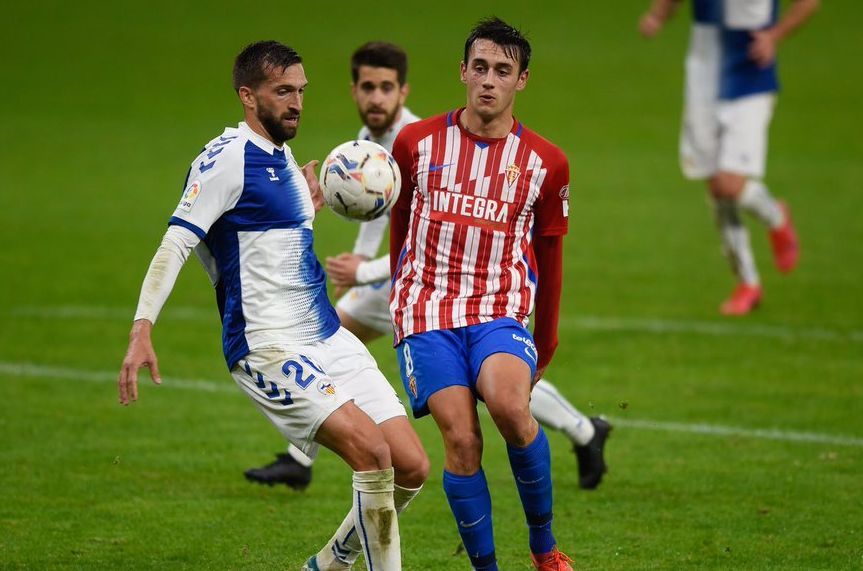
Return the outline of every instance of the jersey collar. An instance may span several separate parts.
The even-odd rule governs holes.
[[[277,151],[284,152],[285,148],[285,145],[277,146],[251,129],[246,122],[239,122],[238,127],[246,136],[251,142],[272,156]]]

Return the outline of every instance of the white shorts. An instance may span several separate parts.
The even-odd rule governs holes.
[[[689,101],[685,104],[680,143],[680,161],[684,176],[691,179],[705,179],[720,171],[727,171],[755,178],[762,178],[765,172],[769,126],[776,97],[773,93],[762,93],[733,100],[709,102],[705,101]]]
[[[358,322],[383,334],[392,334],[393,330],[389,306],[390,283],[386,281],[373,284],[352,287],[338,302],[336,307],[349,315]]]
[[[259,409],[291,443],[311,458],[316,457],[319,445],[314,441],[317,431],[326,418],[346,402],[352,401],[378,424],[396,416],[406,416],[405,410],[396,393],[378,368],[374,359],[363,344],[346,329],[340,328],[333,336],[310,345],[264,348],[252,351],[235,365],[231,373],[240,388],[252,399]]]

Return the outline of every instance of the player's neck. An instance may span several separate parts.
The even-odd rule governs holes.
[[[464,129],[468,132],[479,137],[494,139],[506,137],[512,129],[514,121],[511,108],[488,120],[482,117],[474,111],[468,105],[459,117],[459,122]]]

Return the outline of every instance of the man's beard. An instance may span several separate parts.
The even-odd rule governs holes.
[[[364,125],[374,132],[379,133],[383,133],[390,129],[394,124],[399,111],[401,107],[397,107],[391,113],[382,108],[371,108],[360,112],[361,119]],[[384,113],[384,121],[379,125],[369,125],[368,116],[371,112],[380,112]]]
[[[296,136],[297,128],[285,126],[282,121],[286,119],[297,118],[299,122],[299,113],[288,112],[278,117],[262,108],[258,115],[258,118],[264,128],[276,144],[280,145]]]

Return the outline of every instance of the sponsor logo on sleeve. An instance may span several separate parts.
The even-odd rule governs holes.
[[[200,193],[202,188],[201,181],[195,180],[186,188],[179,204],[178,208],[187,212],[190,212]]]

